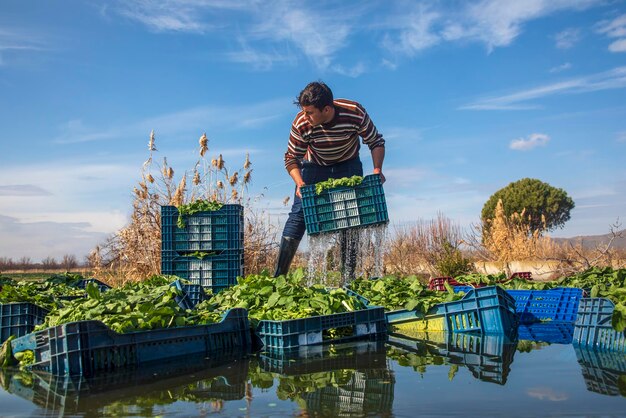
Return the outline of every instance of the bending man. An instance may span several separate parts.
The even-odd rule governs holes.
[[[301,109],[292,123],[288,146],[284,159],[286,169],[296,185],[292,208],[283,230],[277,264],[274,277],[287,273],[302,238],[306,230],[300,192],[302,186],[334,178],[350,177],[354,175],[363,176],[363,170],[359,155],[360,145],[359,136],[370,149],[375,173],[380,175],[383,182],[385,181],[382,171],[385,149],[385,141],[374,125],[364,108],[357,102],[345,99],[334,99],[331,89],[323,82],[311,82],[301,91],[295,103]],[[342,259],[346,256],[342,250]]]

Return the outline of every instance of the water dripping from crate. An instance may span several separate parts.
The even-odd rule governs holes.
[[[355,228],[351,228],[320,234],[309,237],[308,285],[319,283],[333,287],[346,285],[356,277],[380,277],[383,273],[384,244],[387,236],[387,224]],[[338,283],[334,274],[335,268],[340,275]]]

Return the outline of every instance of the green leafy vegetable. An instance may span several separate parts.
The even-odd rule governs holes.
[[[258,275],[250,275],[244,278],[240,278],[237,285],[222,291],[208,300],[203,302],[196,307],[196,312],[202,320],[220,315],[229,309],[238,307],[248,309],[249,318],[255,322],[261,320],[281,320],[303,318],[365,309],[364,305],[357,299],[348,295],[344,289],[329,289],[321,285],[305,286],[304,281],[304,273],[302,269],[298,269],[288,275],[275,278],[266,273]]]
[[[209,211],[216,211],[222,208],[223,204],[216,201],[212,201],[204,200],[200,199],[190,203],[181,205],[177,207],[179,214],[177,221],[177,226],[182,229],[186,226],[184,217],[198,212]]]
[[[416,276],[409,276],[405,278],[397,278],[393,276],[386,276],[382,278],[373,280],[359,278],[353,281],[350,285],[350,289],[369,300],[371,304],[384,307],[388,310],[396,310],[400,309],[415,310],[417,309],[424,313],[428,312],[430,308],[437,304],[457,300],[463,298],[463,292],[455,294],[452,288],[448,286],[448,292],[431,291],[423,284],[419,280]]]
[[[330,178],[328,180],[316,183],[315,186],[316,194],[319,195],[325,190],[331,189],[339,187],[354,187],[359,185],[363,182],[363,177],[359,176],[353,176],[351,177],[345,177],[337,179]]]

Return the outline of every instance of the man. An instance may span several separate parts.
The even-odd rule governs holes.
[[[302,238],[306,230],[300,192],[300,188],[307,184],[313,184],[333,178],[349,177],[354,175],[363,176],[363,170],[359,155],[360,144],[359,137],[370,148],[375,174],[380,174],[382,182],[386,181],[382,172],[385,149],[385,141],[372,122],[365,110],[359,103],[345,99],[334,99],[331,89],[322,82],[311,82],[301,91],[295,103],[301,110],[296,116],[292,124],[288,146],[284,159],[286,169],[296,185],[292,208],[282,234],[279,254],[274,278],[287,273]],[[342,252],[342,259],[346,255]]]

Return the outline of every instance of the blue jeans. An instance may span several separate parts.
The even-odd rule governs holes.
[[[359,158],[356,158],[330,166],[320,166],[307,161],[303,161],[301,172],[304,183],[310,185],[333,178],[337,179],[342,177],[363,176],[362,164]],[[306,230],[301,198],[297,196],[294,191],[294,198],[292,208],[283,230],[282,236],[291,238],[301,240]]]

